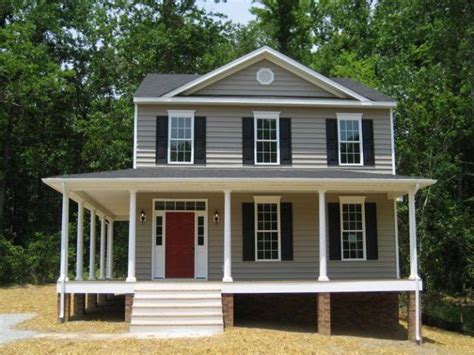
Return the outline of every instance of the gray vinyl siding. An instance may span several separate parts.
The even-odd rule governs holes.
[[[267,96],[306,97],[335,98],[336,96],[329,92],[305,80],[275,64],[267,60],[263,60],[222,79],[211,85],[193,93],[190,95],[209,96]],[[274,81],[269,85],[261,85],[256,78],[257,71],[262,68],[268,68],[272,70],[274,74]]]
[[[232,275],[235,280],[315,280],[319,275],[319,245],[318,194],[282,194],[282,202],[291,202],[293,206],[293,239],[294,257],[293,261],[268,262],[242,261],[242,202],[253,202],[253,194],[232,193]],[[218,224],[214,224],[211,217],[214,211],[219,211],[222,217],[224,213],[224,199],[223,194],[216,193],[208,194],[173,194],[139,193],[137,199],[137,214],[143,208],[148,218],[144,224],[137,223],[136,266],[136,272],[138,280],[150,280],[152,264],[151,256],[152,239],[152,198],[208,198],[208,280],[222,280],[223,250],[223,220]],[[377,202],[378,240],[379,259],[368,261],[328,261],[328,274],[331,279],[369,279],[396,278],[393,200],[388,200],[385,195],[367,195],[367,202]],[[337,202],[337,195],[334,194],[327,194],[327,201]]]
[[[294,168],[322,168],[327,167],[326,138],[326,129],[325,122],[326,118],[336,118],[336,113],[347,112],[361,112],[364,118],[373,119],[374,129],[375,166],[367,167],[350,167],[351,170],[370,171],[386,173],[392,173],[390,114],[389,110],[375,109],[347,109],[325,108],[247,107],[226,107],[195,106],[186,108],[195,111],[195,116],[207,116],[207,165],[213,167],[242,167],[242,117],[253,117],[253,110],[280,111],[280,117],[290,117],[292,121],[292,155]],[[138,167],[155,167],[156,121],[156,115],[167,115],[167,109],[177,109],[177,107],[166,107],[155,105],[138,105],[137,140],[136,162]]]

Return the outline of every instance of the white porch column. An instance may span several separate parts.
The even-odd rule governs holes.
[[[409,279],[418,279],[417,251],[416,228],[415,202],[415,195],[418,189],[416,188],[410,190],[408,194],[409,202],[409,233],[410,255],[410,274]]]
[[[319,276],[318,281],[329,281],[327,274],[327,259],[326,236],[326,207],[325,196],[326,190],[319,190]]]
[[[107,267],[106,278],[108,279],[112,279],[113,271],[113,227],[114,221],[110,218],[109,221],[107,232]]]
[[[106,240],[106,236],[105,234],[106,230],[105,217],[101,215],[100,219],[101,223],[100,238],[100,262],[99,279],[104,281],[105,277],[105,256]]]
[[[61,241],[60,264],[60,276],[58,281],[66,281],[68,273],[68,239],[69,207],[69,192],[67,186],[63,182],[62,187],[63,191],[62,208],[62,214],[61,237]]]
[[[135,271],[135,258],[136,236],[136,191],[130,191],[129,214],[129,236],[128,267],[128,275],[126,281],[129,282],[136,282]]]
[[[77,229],[77,244],[76,267],[76,276],[75,280],[82,281],[83,279],[83,229],[84,209],[84,205],[83,201],[79,201],[78,206]]]
[[[225,202],[224,211],[224,273],[223,282],[233,282],[231,271],[231,191],[227,189],[224,193]]]
[[[90,212],[90,239],[89,260],[89,280],[95,280],[95,263],[96,241],[96,213],[95,209],[91,209]]]

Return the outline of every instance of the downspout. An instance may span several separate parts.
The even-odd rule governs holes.
[[[415,318],[415,331],[416,343],[421,346],[422,340],[420,330],[420,289],[419,285],[420,279],[418,272],[418,260],[416,264],[417,268],[416,270],[415,287],[415,313],[416,311]],[[419,184],[416,184],[415,192],[415,196],[418,191],[419,189]],[[415,256],[416,258],[418,258],[417,254],[417,250]]]

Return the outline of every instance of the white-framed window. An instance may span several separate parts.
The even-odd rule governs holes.
[[[280,215],[280,196],[254,196],[255,210],[255,261],[281,261],[281,238]]]
[[[193,164],[194,160],[194,111],[182,111],[168,110],[169,121],[168,128],[168,164]]]
[[[254,111],[254,126],[255,132],[254,131],[255,142],[255,164],[260,165],[278,165],[280,161],[279,122],[279,112],[258,112]]]
[[[339,142],[338,147],[339,165],[363,165],[362,133],[362,113],[337,113],[338,131],[338,138]]]
[[[340,204],[341,232],[341,250],[342,260],[366,260],[365,223],[365,208],[364,210],[365,197],[361,196],[342,196],[339,198]]]

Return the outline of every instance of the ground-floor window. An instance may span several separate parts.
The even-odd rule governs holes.
[[[349,197],[340,197],[341,231],[342,257],[343,260],[366,260],[365,241],[365,232],[364,197],[351,196]]]
[[[255,205],[256,249],[255,247],[256,255],[255,261],[276,261],[281,260],[280,241],[280,197],[267,197],[255,196]]]

